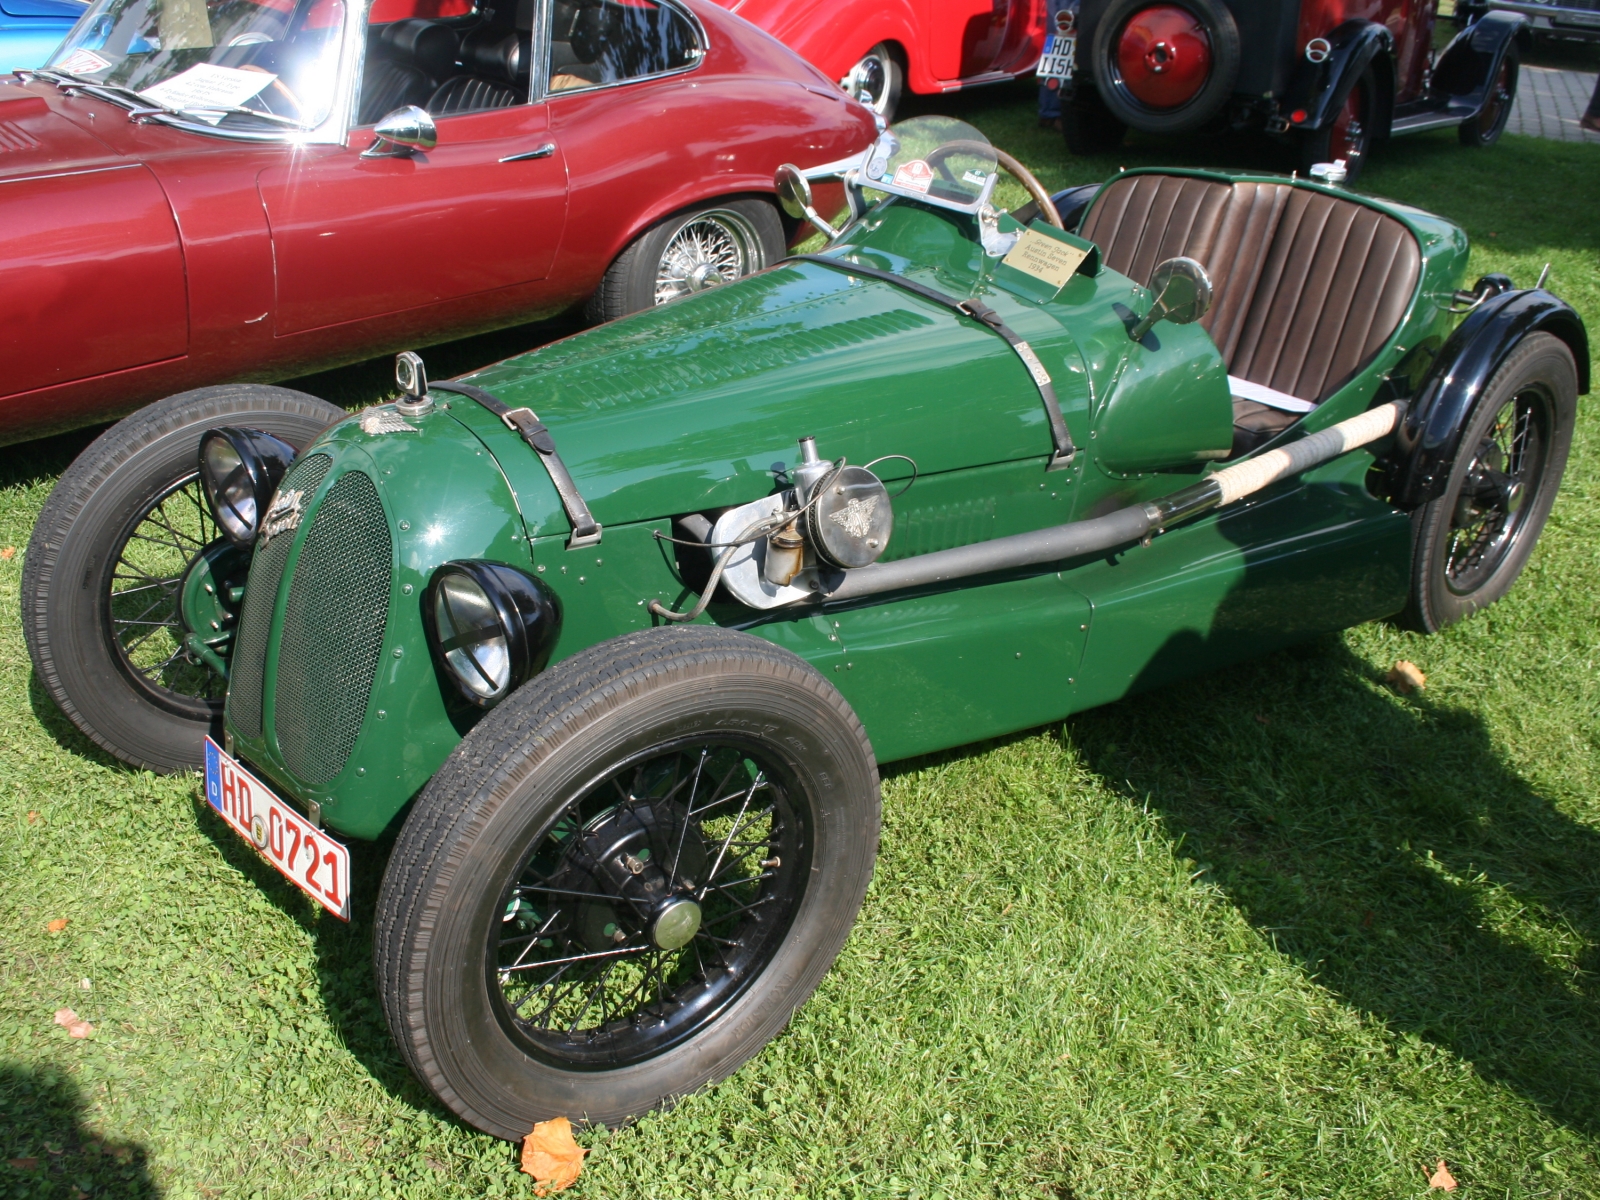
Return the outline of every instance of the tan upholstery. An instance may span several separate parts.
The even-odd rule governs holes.
[[[1184,176],[1132,175],[1111,183],[1086,214],[1082,234],[1100,247],[1107,266],[1144,284],[1162,259],[1184,254],[1205,265],[1214,283],[1214,306],[1203,321],[1235,376],[1317,403],[1327,398],[1367,364],[1395,330],[1410,304],[1420,269],[1420,252],[1414,237],[1399,221],[1357,202],[1283,184],[1221,182]],[[1297,418],[1292,414],[1278,414],[1281,429]],[[1252,405],[1239,418],[1264,407]]]

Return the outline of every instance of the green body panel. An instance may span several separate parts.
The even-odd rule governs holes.
[[[527,569],[558,595],[565,615],[552,663],[620,634],[657,625],[646,604],[693,605],[668,542],[673,517],[752,501],[772,493],[801,436],[816,436],[821,454],[861,464],[884,455],[909,454],[921,473],[894,502],[895,528],[885,558],[903,558],[1100,514],[1185,487],[1228,451],[1233,420],[1223,361],[1201,326],[1158,325],[1143,345],[1128,341],[1125,320],[1150,302],[1135,283],[1106,269],[1073,277],[1058,293],[996,286],[972,228],[950,214],[892,201],[872,209],[831,253],[902,273],[957,297],[979,296],[1031,344],[1051,375],[1079,454],[1067,469],[1046,472],[1051,440],[1039,394],[1011,347],[974,321],[892,285],[812,263],[794,263],[543,347],[467,377],[511,405],[537,411],[605,532],[599,546],[567,549],[568,523],[540,458],[491,412],[452,394],[411,433],[371,436],[347,420],[316,443],[337,459],[317,496],[355,464],[377,480],[396,547],[388,625],[364,729],[342,775],[317,789],[289,774],[271,739],[272,654],[268,654],[266,739],[235,748],[293,797],[321,803],[327,825],[354,836],[374,836],[395,817],[469,728],[472,717],[449,704],[424,645],[419,602],[432,569],[450,558],[486,558]],[[1116,555],[842,605],[761,611],[715,602],[699,620],[735,626],[789,649],[822,670],[855,708],[883,762],[1025,728],[1278,645],[1396,611],[1405,599],[1410,557],[1409,519],[1365,490],[1372,455],[1360,451]],[[1408,350],[1441,344],[1466,260],[1465,236],[1436,217],[1379,204],[1417,234],[1424,265],[1413,307],[1372,364],[1283,436],[1319,429],[1365,410]],[[893,459],[880,472],[897,493],[911,471]],[[279,622],[295,563],[291,554],[273,621]]]
[[[314,448],[334,457],[334,464],[307,504],[279,589],[265,671],[263,739],[249,739],[230,727],[235,750],[291,796],[321,805],[327,826],[356,837],[376,837],[411,796],[431,777],[470,725],[449,710],[446,691],[434,669],[422,626],[421,603],[427,581],[438,564],[453,558],[482,558],[530,568],[528,544],[511,492],[485,445],[444,408],[410,422],[419,432],[367,435],[354,417],[321,434]],[[362,471],[377,483],[394,544],[388,610],[377,669],[358,739],[343,771],[325,784],[313,785],[295,777],[285,763],[274,736],[279,637],[290,587],[304,542],[324,497],[346,472]]]

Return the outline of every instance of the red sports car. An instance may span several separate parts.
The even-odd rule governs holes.
[[[1035,69],[1045,34],[1045,0],[717,0],[726,7],[781,39],[890,121],[904,84],[917,93],[942,93],[971,86],[1008,80]]]
[[[113,417],[174,391],[229,380],[279,378],[550,315],[589,298],[591,314],[606,319],[739,277],[782,256],[791,232],[774,201],[774,169],[785,160],[812,167],[858,153],[876,136],[872,114],[798,57],[705,0],[701,0],[311,0],[97,0],[45,69],[0,79],[0,444]]]

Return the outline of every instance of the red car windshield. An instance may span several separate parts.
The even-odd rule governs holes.
[[[104,87],[126,104],[142,104],[180,116],[187,122],[260,133],[271,127],[311,129],[326,119],[334,97],[345,11],[343,0],[96,0],[49,62],[47,70]]]

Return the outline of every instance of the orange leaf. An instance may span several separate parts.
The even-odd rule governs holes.
[[[1441,1159],[1429,1179],[1429,1190],[1440,1189],[1450,1192],[1457,1189],[1458,1183],[1448,1170],[1445,1161]]]
[[[39,1165],[39,1159],[36,1157],[24,1157],[20,1158],[12,1158],[8,1160],[9,1165],[13,1168],[20,1170],[35,1170]]]
[[[27,813],[27,821],[30,825],[36,823],[39,819],[40,815],[38,811],[34,810]]]
[[[539,1187],[535,1188],[535,1195],[544,1196],[550,1191],[563,1190],[576,1181],[581,1171],[586,1150],[575,1143],[568,1118],[558,1117],[549,1121],[536,1123],[524,1141],[521,1158],[521,1171],[532,1176]]]
[[[66,1028],[70,1036],[77,1039],[87,1038],[93,1030],[93,1025],[89,1022],[80,1018],[70,1007],[57,1010],[54,1016],[54,1023]]]
[[[1426,675],[1414,664],[1405,660],[1398,660],[1387,675],[1385,681],[1401,693],[1408,693],[1413,690],[1423,690],[1426,685]]]
[[[15,546],[7,546],[0,550],[0,560],[10,560],[15,556],[16,550]]]
[[[69,918],[57,918],[48,922],[47,927],[50,932],[57,933],[64,931],[69,923]]]

